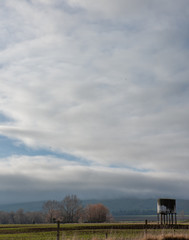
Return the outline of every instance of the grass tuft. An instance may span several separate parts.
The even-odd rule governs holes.
[[[168,235],[150,235],[141,239],[142,240],[189,240],[189,236],[188,235],[180,234],[175,235],[171,234],[166,234]]]

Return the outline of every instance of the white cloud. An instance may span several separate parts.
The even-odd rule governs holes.
[[[63,5],[60,1],[35,2],[21,1],[15,2],[9,0],[1,4],[2,8],[0,16],[1,23],[0,27],[5,37],[0,40],[0,111],[15,121],[0,124],[0,133],[14,139],[18,139],[29,146],[35,148],[45,147],[73,154],[89,160],[95,166],[104,166],[108,172],[108,179],[112,173],[108,166],[115,165],[148,170],[179,174],[183,171],[188,167],[187,159],[189,155],[188,147],[188,107],[188,46],[186,42],[188,34],[187,1],[168,1],[161,4],[157,1],[114,1],[106,0],[90,2],[83,0],[66,1],[74,11],[70,11],[65,1]],[[15,173],[29,177],[30,173],[24,174],[19,171]],[[137,183],[130,188],[138,191]],[[127,179],[122,178],[123,182],[133,178],[130,174]],[[101,168],[96,168],[95,174],[99,173]],[[38,172],[35,177],[45,175]],[[75,176],[75,172],[71,172],[69,176]],[[83,178],[80,174],[77,180]],[[142,176],[137,172],[138,177]],[[80,166],[77,171],[81,171]]]
[[[79,7],[86,10],[86,14],[94,16],[100,18],[110,19],[112,21],[120,23],[121,22],[125,22],[129,23],[133,25],[136,23],[140,25],[145,23],[145,28],[151,27],[154,29],[164,28],[170,20],[175,22],[181,18],[185,17],[188,13],[188,0],[182,0],[178,2],[177,0],[170,0],[166,1],[160,0],[156,0],[152,1],[148,0],[116,0],[118,1],[110,0],[98,0],[93,2],[85,0],[66,0],[73,7]],[[90,19],[90,16],[87,17]]]

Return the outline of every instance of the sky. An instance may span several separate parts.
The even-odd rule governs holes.
[[[0,2],[0,173],[0,203],[22,202],[54,199],[60,200],[69,194],[76,194],[80,199],[133,197],[144,198],[178,198],[189,199],[189,66],[189,0],[183,0],[39,0],[6,0]]]

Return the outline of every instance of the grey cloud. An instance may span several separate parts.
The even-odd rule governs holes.
[[[162,20],[161,16],[163,16],[168,20],[167,16],[175,16],[175,13],[180,12],[184,12],[184,15],[187,14],[186,6],[188,6],[187,0],[183,0],[179,2],[175,0],[173,1],[169,0],[165,2],[166,1],[162,1],[154,0],[156,1],[144,0],[120,0],[116,1],[110,0],[106,0],[100,1],[100,0],[90,3],[86,0],[66,0],[72,7],[78,6],[85,9],[87,12],[95,14],[95,16],[99,17],[113,20],[118,21],[128,19],[128,21],[137,21],[138,24],[141,19],[147,23],[146,19],[151,20],[152,21],[147,24],[151,26],[157,20],[162,24]],[[176,19],[178,19],[178,15],[176,15]]]
[[[6,163],[1,160],[1,172],[0,179],[1,181],[0,192],[7,190],[7,194],[16,191],[22,195],[20,196],[27,195],[22,199],[28,201],[30,197],[31,201],[36,199],[36,193],[38,193],[37,199],[44,200],[44,197],[52,198],[52,196],[62,197],[68,193],[78,193],[82,196],[87,198],[89,193],[91,197],[107,197],[105,196],[114,197],[127,196],[156,197],[160,194],[162,196],[177,196],[173,193],[179,192],[180,196],[184,198],[187,197],[186,190],[188,187],[188,176],[182,174],[175,174],[163,172],[135,172],[135,171],[122,168],[105,168],[101,166],[97,167],[90,167],[77,165],[64,160],[53,159],[40,157],[30,157],[25,156],[19,157],[15,157],[11,159],[6,159]],[[182,184],[182,189],[179,188]],[[33,197],[30,196],[33,192]]]
[[[70,153],[88,160],[94,166],[106,166],[115,165],[144,170],[181,174],[188,166],[187,160],[188,156],[188,63],[187,28],[188,24],[187,1],[168,1],[161,4],[157,1],[95,1],[89,5],[88,1],[67,1],[73,7],[77,6],[75,13],[70,15],[58,1],[49,1],[45,3],[41,0],[39,5],[35,2],[19,1],[18,5],[10,1],[0,5],[7,15],[0,14],[0,18],[4,23],[0,26],[5,33],[5,38],[0,41],[1,50],[0,55],[1,72],[0,89],[0,111],[15,121],[9,123],[1,121],[0,130],[1,134],[20,141],[33,148],[50,147],[56,150]],[[126,193],[140,191],[140,183],[137,179],[142,178],[146,193],[162,192],[158,187],[154,188],[148,185],[148,179],[163,188],[161,180],[137,173],[136,182],[132,174],[128,174],[127,178],[122,176],[119,183],[119,174],[114,176],[112,172],[101,172],[99,168],[94,171],[94,175],[100,174],[99,181],[106,181],[101,175],[105,175],[114,186],[109,192],[120,186],[119,192]],[[83,182],[82,174],[89,176],[92,172],[92,168],[79,175],[80,169],[75,172],[71,172],[69,176],[76,176],[76,180],[67,178],[67,174],[60,172],[60,186],[64,180],[73,190],[77,188],[77,182]],[[169,185],[174,186],[175,183],[173,175],[167,187],[162,190],[165,194]],[[90,186],[97,190],[95,179],[91,178]],[[125,189],[123,182],[127,182],[132,186]],[[114,185],[109,177],[113,175],[116,180]],[[42,186],[48,180],[39,178]],[[15,176],[22,174],[18,169]],[[84,13],[78,6],[86,9]]]

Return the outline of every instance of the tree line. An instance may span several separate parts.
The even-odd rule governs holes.
[[[0,211],[0,224],[20,224],[43,223],[45,222],[45,214],[42,212],[36,211],[38,212],[24,212],[24,210],[22,209],[20,209],[15,212],[13,211],[10,212]]]
[[[64,223],[68,223],[89,222],[94,223],[96,222],[100,223],[101,222],[107,222],[111,221],[112,218],[109,210],[107,207],[100,203],[96,204],[90,204],[85,207],[82,206],[82,203],[80,199],[75,195],[67,195],[63,200],[59,202],[54,200],[50,200],[44,203],[43,208],[45,212],[46,220],[47,222],[52,223],[58,220],[59,220]]]
[[[53,223],[59,220],[64,223],[73,223],[84,222],[93,223],[108,222],[112,220],[112,217],[108,208],[101,203],[95,204],[90,204],[84,207],[80,199],[75,195],[67,195],[62,201],[50,200],[44,202],[42,211],[28,212],[24,212],[24,210],[20,209],[15,212],[8,212],[0,211],[0,224],[14,224],[49,223]]]

